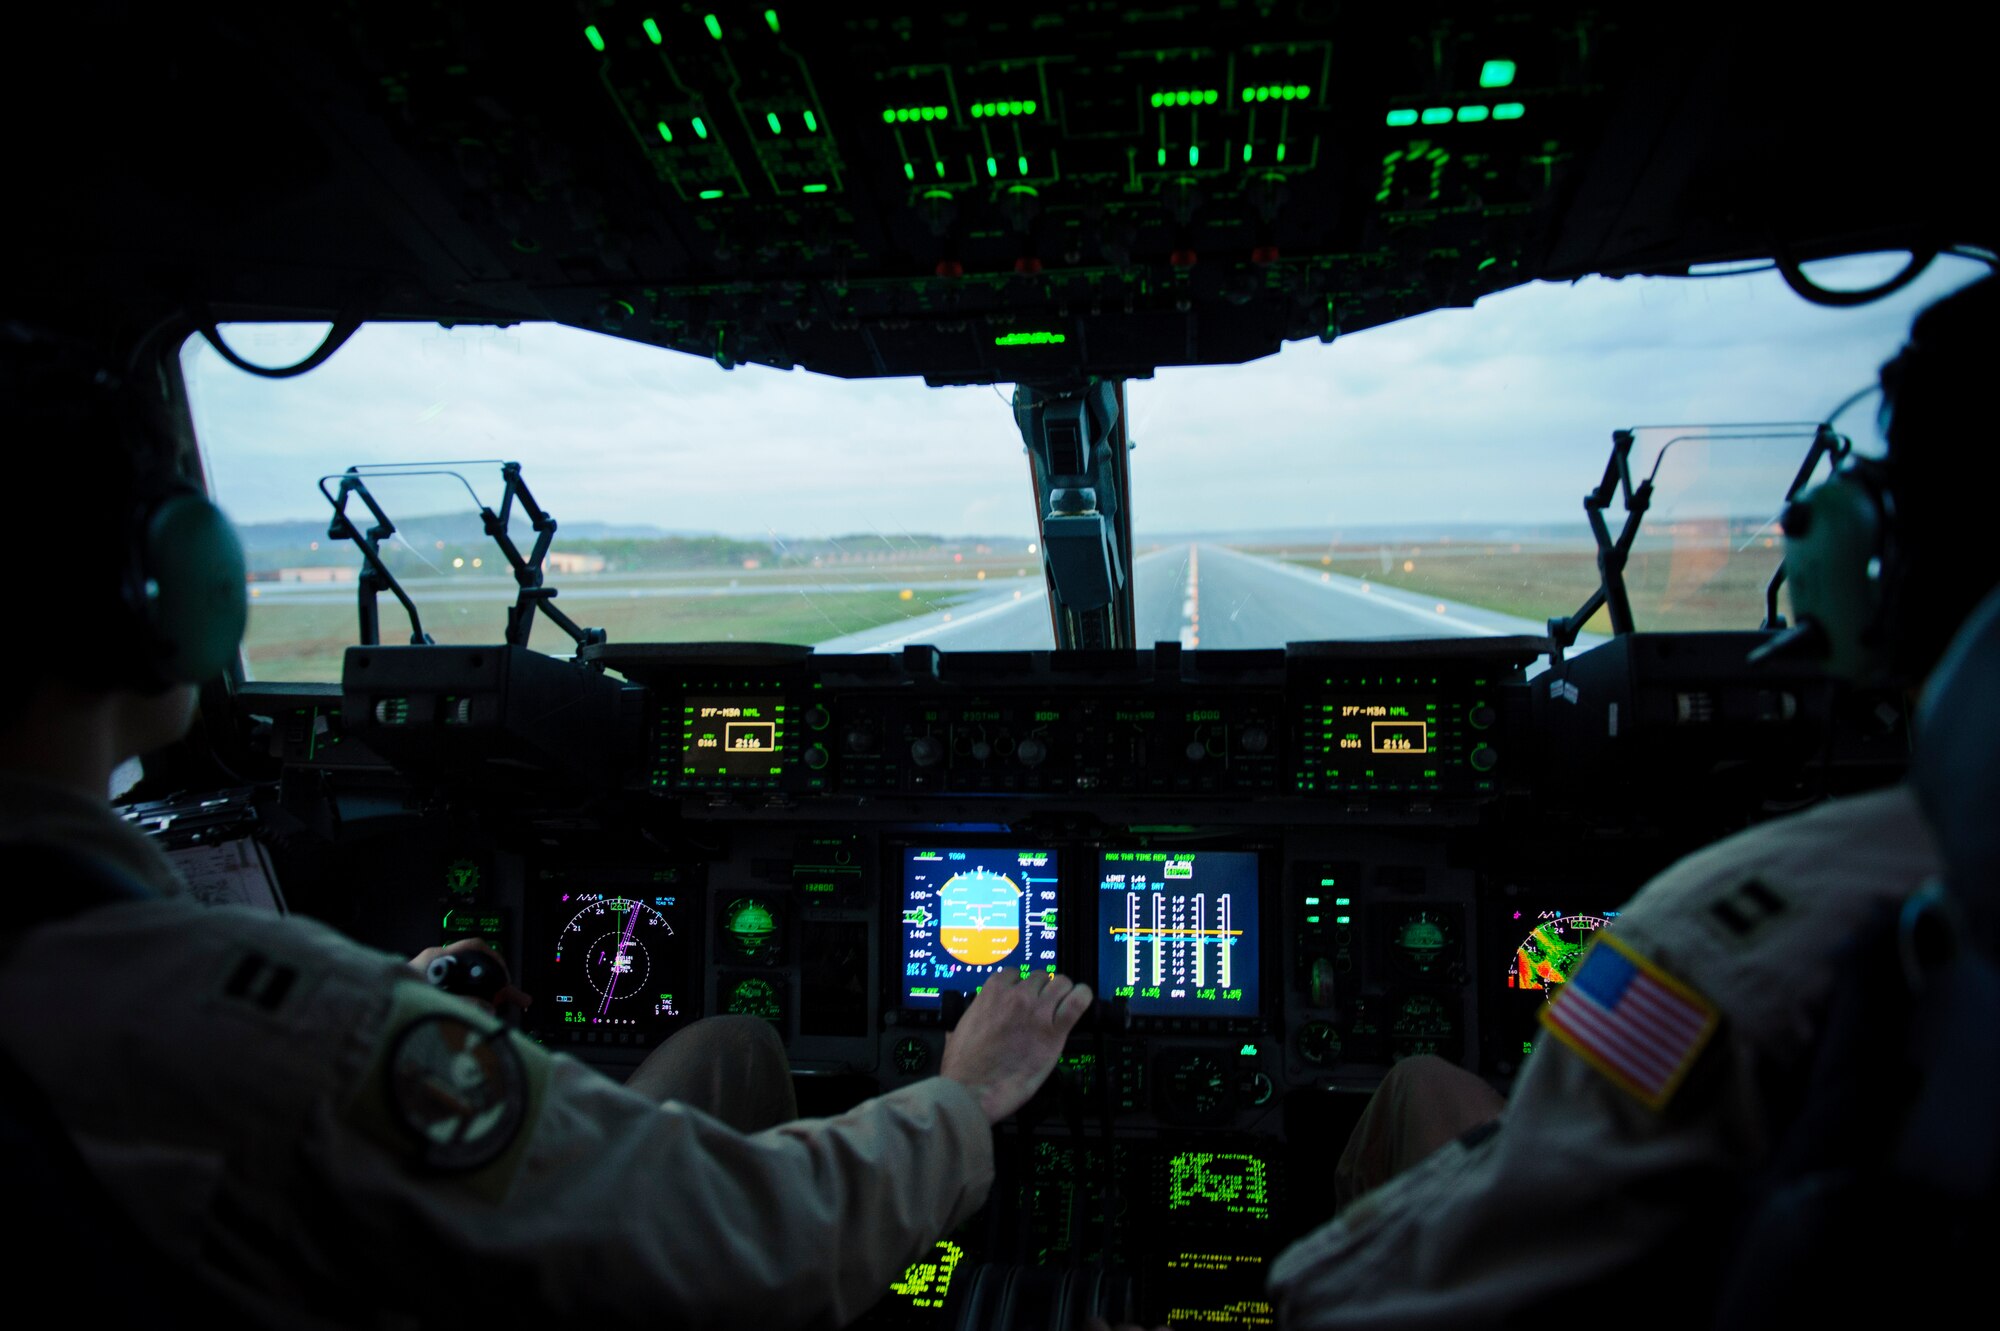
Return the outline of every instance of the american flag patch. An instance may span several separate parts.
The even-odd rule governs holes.
[[[1644,958],[1618,938],[1601,930],[1566,984],[1540,1014],[1542,1024],[1612,1082],[1655,1110],[1665,1107],[1719,1024],[1717,1010],[1697,993]]]

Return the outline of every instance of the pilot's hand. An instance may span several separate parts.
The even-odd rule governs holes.
[[[1091,988],[1059,974],[1036,972],[1025,980],[1010,969],[988,979],[946,1040],[939,1075],[960,1082],[977,1095],[989,1122],[998,1123],[1024,1104],[1045,1081],[1062,1053],[1065,1040],[1093,999]]]
[[[481,940],[476,938],[459,939],[448,946],[426,948],[410,960],[409,965],[421,975],[428,977],[429,965],[441,956],[476,953],[498,968],[503,977],[507,974],[504,960]],[[513,985],[511,981],[502,985],[489,1001],[477,998],[468,998],[491,1013],[506,1007],[524,1011],[533,1001],[530,995]]]

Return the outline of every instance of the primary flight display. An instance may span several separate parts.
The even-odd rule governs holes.
[[[1057,857],[1053,850],[909,848],[904,855],[903,1005],[910,1008],[939,1008],[944,990],[974,991],[991,975],[1005,968],[1054,970],[1057,963]]]

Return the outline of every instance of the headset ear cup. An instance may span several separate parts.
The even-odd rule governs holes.
[[[169,682],[202,682],[223,671],[237,655],[247,621],[246,562],[239,538],[223,513],[203,497],[189,493],[169,497],[153,510],[144,533],[143,617],[153,655],[152,674]]]
[[[1869,479],[1844,471],[1803,496],[1786,514],[1786,575],[1796,621],[1817,624],[1824,634],[1827,673],[1855,682],[1869,682],[1882,676],[1889,664],[1882,632],[1885,522],[1881,501]]]

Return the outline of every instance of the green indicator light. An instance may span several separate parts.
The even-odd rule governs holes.
[[[1482,67],[1480,78],[1480,86],[1484,88],[1499,88],[1511,85],[1516,75],[1516,63],[1510,60],[1493,59],[1485,61]]]
[[[700,117],[694,117],[691,123],[698,137],[705,140],[710,136],[704,122]]]
[[[1388,111],[1386,118],[1386,124],[1391,127],[1402,127],[1417,124],[1419,117],[1418,112],[1414,109],[1405,108]]]
[[[1304,899],[1304,904],[1311,906],[1316,906],[1321,904],[1321,898],[1316,896],[1309,896]]]
[[[937,189],[924,191],[923,197],[927,199],[951,199],[953,196],[949,190]]]
[[[764,13],[764,18],[771,32],[777,35],[780,31],[780,22],[775,10],[767,9]]]
[[[724,37],[721,25],[716,15],[711,13],[705,16],[704,21],[707,28],[713,38],[719,41]]]
[[[1198,165],[1199,157],[1199,151],[1198,146],[1190,145],[1188,152],[1189,167],[1193,167]]]
[[[1321,920],[1321,916],[1317,914],[1313,914],[1305,916],[1305,922],[1318,924]]]
[[[1490,256],[1481,261],[1476,271],[1483,271],[1497,262],[1497,257]]]
[[[940,160],[934,163],[936,173],[939,179],[943,179],[946,174],[945,164]]]
[[[663,139],[667,142],[671,143],[674,139],[669,126],[663,121],[657,123],[657,127]]]
[[[700,192],[699,197],[703,199],[715,199],[724,197],[724,191],[719,189],[707,189]]]
[[[817,132],[817,122],[814,113],[810,110],[806,110],[803,114],[804,123],[808,132]]]
[[[913,180],[915,176],[915,169],[913,164],[909,162],[905,162],[903,166],[907,178]]]
[[[1335,917],[1336,924],[1346,924],[1351,923],[1351,916],[1347,915],[1340,915]]]
[[[1037,109],[1037,103],[1030,98],[1023,103],[1024,113],[1030,115],[1036,114]]]
[[[1286,145],[1282,143],[1277,147],[1276,154],[1276,160],[1281,163],[1285,160],[1286,154]]]
[[[1259,87],[1255,93],[1255,100],[1258,102],[1263,102],[1269,99],[1271,91],[1268,87]]]
[[[1242,100],[1247,103],[1253,101],[1255,94],[1254,89],[1247,87],[1242,90]]]
[[[1161,105],[1162,99],[1161,94],[1155,93],[1150,95],[1150,105],[1156,109]]]
[[[655,45],[660,45],[663,41],[663,36],[657,22],[649,17],[643,20],[642,26],[649,40]]]
[[[1337,897],[1335,900],[1335,906],[1346,906],[1351,905],[1351,898],[1345,897]]]
[[[1038,196],[1038,191],[1032,186],[1016,184],[1009,186],[1007,192],[1011,195],[1017,195]]]
[[[595,50],[601,53],[605,51],[606,44],[602,35],[596,25],[589,25],[584,31],[587,39]]]
[[[989,176],[997,176],[997,160],[993,157],[989,156],[986,160],[986,164],[989,172]]]
[[[1047,331],[1034,331],[1030,332],[1016,332],[999,335],[995,339],[995,346],[1056,345],[1066,343],[1066,337],[1064,333]]]
[[[1157,150],[1157,161],[1159,166],[1164,167],[1166,158],[1166,150],[1164,147]]]
[[[1426,125],[1448,123],[1453,120],[1454,113],[1452,109],[1447,107],[1432,107],[1423,110],[1420,118],[1422,123]]]
[[[1489,111],[1485,106],[1471,105],[1458,108],[1456,115],[1457,121],[1465,123],[1474,123],[1484,121],[1489,117]]]
[[[1250,1057],[1258,1056],[1258,1047],[1253,1043],[1246,1043],[1239,1049],[1239,1056]]]
[[[827,192],[829,186],[823,183],[815,183],[806,185],[802,187],[802,192],[810,194]]]
[[[1029,172],[1029,168],[1028,159],[1024,156],[1017,157],[1017,163],[1019,174],[1026,176]]]
[[[1513,120],[1521,118],[1524,113],[1524,105],[1518,102],[1500,103],[1492,108],[1493,120]]]
[[[1253,150],[1253,146],[1246,142],[1243,148],[1243,162],[1248,163],[1252,160]]]
[[[885,109],[882,114],[882,119],[885,124],[894,123],[897,119],[896,111]]]
[[[985,113],[984,104],[974,104],[969,108],[969,113],[972,118],[981,118]]]
[[[780,121],[778,115],[774,112],[767,112],[767,123],[774,135],[779,135],[782,133]]]

